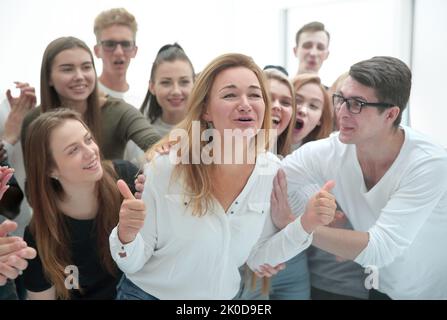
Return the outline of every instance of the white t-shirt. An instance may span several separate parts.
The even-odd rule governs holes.
[[[139,109],[144,99],[144,93],[140,94],[130,89],[124,92],[118,91],[113,90],[105,86],[99,81],[98,82],[98,88],[105,93],[111,96],[112,97],[124,100],[124,101],[138,109]]]
[[[333,194],[356,230],[370,233],[367,247],[354,260],[364,267],[373,266],[377,267],[379,272],[379,290],[394,299],[447,299],[447,252],[444,247],[447,242],[447,154],[444,149],[410,128],[403,126],[405,134],[405,140],[397,158],[382,178],[369,192],[364,183],[363,175],[357,158],[355,145],[348,145],[340,142],[337,134],[325,139],[306,144],[283,160],[283,166],[286,173],[289,190],[289,197],[298,197],[302,186],[314,183],[322,186],[327,180],[334,179],[336,183]]]
[[[258,155],[256,165],[245,187],[226,212],[215,200],[211,210],[201,217],[193,216],[179,178],[170,180],[174,166],[170,163],[168,155],[158,157],[146,169],[146,182],[142,198],[146,205],[147,213],[144,225],[133,242],[123,245],[117,236],[117,228],[113,229],[110,238],[110,245],[113,259],[130,280],[143,290],[160,299],[231,299],[238,293],[241,278],[238,268],[247,262],[252,269],[257,269],[261,264],[268,263],[274,266],[291,258],[309,246],[312,240],[312,235],[306,234],[299,218],[278,233],[270,217],[270,197],[273,179],[280,165],[279,160],[271,153]],[[123,249],[126,253],[126,257],[122,258],[118,255]]]

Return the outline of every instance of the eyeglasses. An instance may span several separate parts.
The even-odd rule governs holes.
[[[387,108],[394,106],[394,104],[387,103],[381,102],[374,103],[358,100],[360,99],[352,98],[346,98],[341,95],[337,94],[333,94],[332,96],[333,104],[337,111],[340,109],[343,103],[346,103],[347,108],[350,113],[355,114],[359,114],[361,111],[363,107],[367,106]]]
[[[132,51],[135,47],[135,42],[133,41],[126,41],[128,40],[123,41],[105,40],[100,42],[104,50],[108,52],[112,52],[116,49],[117,45],[120,45],[122,49],[122,50],[127,52]]]

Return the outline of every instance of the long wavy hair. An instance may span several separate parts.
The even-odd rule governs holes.
[[[320,120],[320,125],[318,125],[303,139],[302,144],[312,141],[322,139],[328,137],[333,130],[333,119],[332,103],[326,88],[322,85],[321,80],[317,75],[308,73],[303,73],[305,74],[300,74],[295,77],[292,82],[295,90],[295,93],[303,86],[310,83],[316,84],[320,89],[323,95],[323,107],[322,114]]]
[[[73,37],[62,37],[56,39],[49,43],[43,55],[41,67],[40,85],[41,91],[41,109],[43,113],[60,107],[69,107],[62,104],[60,97],[54,87],[50,85],[51,81],[51,73],[55,57],[63,51],[78,48],[85,50],[90,56],[95,74],[95,79],[97,78],[92,52],[86,44],[80,39]],[[99,95],[98,93],[97,82],[95,81],[95,86],[93,91],[87,99],[87,108],[82,117],[98,143],[101,144],[101,121]]]
[[[81,122],[88,131],[90,131],[77,112],[72,110],[62,108],[56,110],[43,113],[33,121],[27,133],[24,150],[24,158],[27,181],[27,194],[29,202],[33,210],[33,215],[30,222],[30,231],[35,240],[45,276],[49,282],[55,286],[57,299],[69,299],[70,295],[64,283],[66,276],[64,272],[67,265],[73,265],[70,239],[66,217],[57,204],[63,202],[68,197],[59,181],[50,177],[50,173],[56,165],[50,147],[50,138],[53,131],[63,125],[69,120],[75,120]],[[116,265],[111,257],[108,238],[112,230],[118,224],[120,206],[122,201],[122,197],[116,185],[117,175],[111,162],[101,161],[104,173],[102,177],[96,184],[98,207],[98,212],[95,218],[96,241],[101,265],[109,273],[115,276],[117,271]]]
[[[255,63],[252,58],[242,54],[232,53],[219,56],[209,63],[197,78],[192,91],[188,99],[187,106],[188,111],[186,118],[175,127],[181,129],[188,134],[189,141],[193,142],[193,122],[200,122],[200,131],[199,135],[200,138],[209,125],[207,121],[202,118],[206,111],[210,93],[216,77],[223,71],[231,68],[242,67],[249,69],[255,74],[260,84],[263,100],[265,104],[265,111],[261,129],[264,129],[265,134],[264,139],[255,139],[255,144],[256,150],[264,150],[269,148],[272,138],[269,133],[271,126],[271,105],[268,90],[268,85],[262,70]],[[200,141],[199,157],[200,163],[180,163],[175,166],[173,177],[181,176],[184,182],[184,186],[191,198],[192,211],[194,215],[200,216],[206,214],[211,205],[213,188],[212,171],[216,164],[204,164],[200,155],[203,149],[210,141]],[[154,150],[166,144],[175,144],[177,141],[170,141],[169,137],[165,137],[152,147],[147,153],[153,154]],[[193,143],[188,143],[187,152],[190,160],[197,156],[193,147]]]

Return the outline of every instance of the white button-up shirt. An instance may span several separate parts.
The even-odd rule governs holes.
[[[258,155],[255,167],[245,187],[226,212],[216,200],[204,217],[193,216],[185,191],[178,177],[170,178],[174,168],[167,155],[156,158],[145,170],[146,182],[142,198],[146,204],[147,214],[144,225],[134,241],[125,245],[120,242],[115,228],[110,237],[110,245],[113,258],[129,279],[146,292],[160,299],[231,299],[237,294],[240,284],[239,267],[247,262],[252,269],[256,269],[261,265],[267,263],[273,266],[292,258],[311,244],[312,236],[305,232],[299,218],[278,233],[270,217],[270,197],[273,179],[280,165],[280,161],[271,152]]]

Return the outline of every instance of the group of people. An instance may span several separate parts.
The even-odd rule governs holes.
[[[92,51],[82,40],[72,37],[57,38],[46,47],[41,65],[40,104],[37,108],[34,87],[18,81],[19,97],[5,93],[10,110],[3,120],[0,210],[5,217],[14,218],[24,205],[33,209],[31,219],[22,236],[11,236],[18,224],[7,220],[0,225],[0,298],[17,298],[12,279],[21,278],[26,291],[21,298],[38,299],[447,299],[447,278],[442,274],[447,265],[447,255],[438,246],[447,238],[447,152],[428,138],[400,123],[411,92],[411,71],[401,60],[391,57],[376,57],[354,64],[330,89],[324,86],[317,74],[328,56],[330,35],[321,22],[306,23],[297,33],[294,53],[300,62],[297,74],[291,79],[282,66],[269,65],[263,70],[247,55],[234,53],[217,56],[198,75],[182,47],[178,43],[162,46],[153,62],[146,97],[135,97],[125,77],[128,66],[137,53],[135,17],[123,8],[107,10],[96,17],[94,54],[103,61],[103,72],[97,77]],[[173,138],[173,132],[184,132],[186,139]],[[173,162],[180,154],[189,161]],[[368,287],[368,277],[376,280]]]

